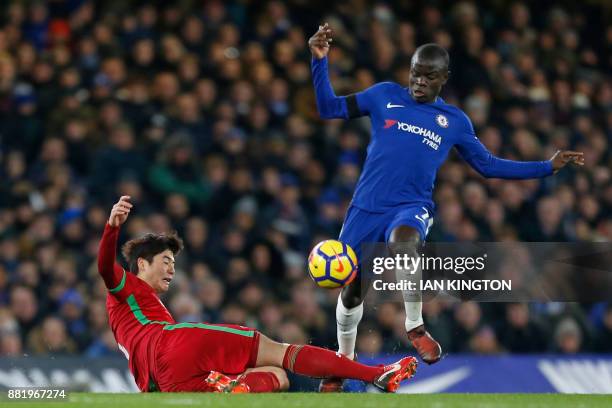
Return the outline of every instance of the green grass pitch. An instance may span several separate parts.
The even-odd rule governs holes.
[[[287,408],[325,408],[344,407],[355,408],[360,407],[383,408],[387,407],[420,408],[540,408],[548,407],[563,408],[585,408],[612,407],[612,395],[573,395],[551,394],[431,394],[427,395],[391,394],[327,394],[305,393],[253,394],[234,395],[212,394],[171,393],[143,394],[109,394],[71,393],[65,402],[40,402],[26,401],[2,403],[3,407],[27,408],[31,407],[50,408],[68,407],[107,408],[189,407],[210,407]]]

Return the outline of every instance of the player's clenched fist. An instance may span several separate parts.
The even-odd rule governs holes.
[[[319,59],[323,58],[328,54],[330,45],[328,44],[332,42],[332,31],[327,22],[323,26],[319,26],[318,31],[309,39],[308,44],[312,54],[315,58]]]
[[[134,205],[129,202],[131,196],[121,196],[118,202],[112,208],[108,222],[109,225],[113,227],[117,227],[123,224],[127,219],[131,209]]]

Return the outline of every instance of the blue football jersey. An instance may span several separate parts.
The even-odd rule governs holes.
[[[539,161],[523,162],[501,159],[492,155],[477,138],[470,120],[461,109],[446,103],[439,97],[432,103],[419,103],[412,98],[408,89],[394,82],[382,82],[352,96],[338,98],[334,93],[327,74],[327,58],[312,61],[313,79],[319,113],[324,118],[348,118],[365,115],[370,117],[372,130],[365,163],[351,203],[359,208],[373,212],[384,212],[401,205],[424,205],[433,210],[434,206],[432,199],[437,171],[449,154],[451,148],[456,147],[459,153],[477,172],[486,177],[517,179],[537,178],[553,174],[551,161]]]

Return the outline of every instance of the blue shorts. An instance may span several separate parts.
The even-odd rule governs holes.
[[[365,243],[387,243],[394,228],[403,225],[413,227],[419,232],[421,240],[424,241],[433,222],[432,211],[426,207],[419,205],[398,207],[383,213],[375,213],[364,210],[351,205],[348,210],[340,233],[339,240],[349,245],[356,253],[357,259],[361,259],[361,245]]]

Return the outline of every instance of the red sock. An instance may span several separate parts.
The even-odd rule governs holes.
[[[313,346],[305,345],[290,345],[285,354],[283,361],[283,367],[294,373],[307,376],[321,378],[336,377],[362,380],[370,383],[383,372],[383,367],[374,367],[365,365],[354,361],[338,353],[325,349]]]
[[[248,385],[251,393],[274,392],[280,390],[280,384],[277,378],[274,374],[270,372],[260,371],[254,371],[244,374],[241,378],[241,380]]]

